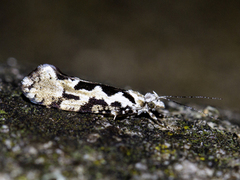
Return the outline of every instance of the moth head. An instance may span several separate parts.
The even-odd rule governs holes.
[[[144,97],[145,97],[145,101],[150,109],[156,110],[165,108],[165,107],[164,103],[160,100],[160,97],[156,94],[158,93],[155,92],[151,93],[146,93]]]

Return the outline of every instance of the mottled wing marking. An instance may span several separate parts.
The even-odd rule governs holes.
[[[39,66],[32,72],[22,80],[22,90],[25,96],[30,99],[32,103],[58,108],[63,110],[74,111],[85,113],[96,113],[109,114],[115,116],[126,114],[127,115],[136,114],[147,113],[154,119],[158,118],[153,114],[153,111],[156,112],[160,109],[164,108],[164,103],[160,101],[160,97],[155,93],[147,93],[145,96],[136,91],[117,88],[99,83],[96,83],[83,80],[76,77],[71,77],[64,74],[58,69],[54,65],[44,64]]]

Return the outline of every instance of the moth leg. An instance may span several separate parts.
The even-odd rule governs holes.
[[[150,111],[147,111],[147,112],[149,115],[151,119],[149,120],[154,124],[156,124],[161,126],[165,126],[165,124],[158,118]]]
[[[114,117],[113,118],[114,122],[116,120],[117,116],[118,115],[116,111],[112,111],[111,113]]]
[[[153,119],[149,120],[154,124],[158,124],[157,125],[165,127],[165,125],[161,120],[157,119]]]

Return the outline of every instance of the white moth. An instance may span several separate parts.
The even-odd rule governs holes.
[[[22,90],[25,96],[33,103],[43,105],[49,107],[54,107],[62,110],[73,111],[84,113],[96,113],[112,115],[116,118],[117,116],[126,115],[139,115],[146,112],[154,121],[161,115],[160,111],[166,107],[160,99],[165,99],[165,96],[158,96],[155,92],[151,93],[147,93],[144,95],[136,91],[130,90],[126,90],[98,83],[83,80],[79,78],[67,76],[59,71],[54,65],[44,64],[37,67],[37,68],[22,80]]]

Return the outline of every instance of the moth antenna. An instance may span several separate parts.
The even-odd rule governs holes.
[[[200,96],[173,96],[169,95],[171,96],[159,96],[159,98],[167,99],[168,98],[189,98],[202,99],[206,99],[217,100],[221,100],[223,99],[218,97],[214,97]],[[153,93],[157,95],[155,92]]]

